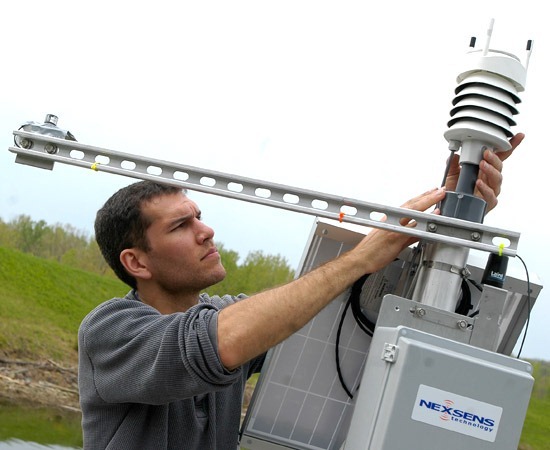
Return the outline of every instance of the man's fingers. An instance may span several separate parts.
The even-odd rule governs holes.
[[[512,147],[510,150],[504,151],[499,151],[495,153],[501,161],[503,161],[507,159],[521,143],[525,137],[526,136],[522,133],[518,133],[512,137],[509,141],[509,142]]]
[[[401,206],[401,207],[420,211],[424,211],[433,206],[443,199],[445,195],[445,188],[439,187],[440,188],[435,188],[409,200]]]
[[[410,209],[418,211],[425,211],[438,203],[444,198],[445,194],[445,188],[441,187],[440,188],[436,188],[426,192],[414,198],[409,200],[401,206],[403,208]],[[404,217],[400,219],[400,224],[404,226],[406,225],[413,227],[417,224],[409,217]]]

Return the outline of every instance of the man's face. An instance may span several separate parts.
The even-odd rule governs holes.
[[[198,292],[222,280],[226,273],[221,263],[219,254],[213,242],[214,231],[200,220],[200,211],[197,205],[182,193],[159,196],[142,204],[142,213],[149,218],[151,224],[146,232],[150,250],[146,252],[145,256],[152,281],[156,282],[161,289],[175,295]]]

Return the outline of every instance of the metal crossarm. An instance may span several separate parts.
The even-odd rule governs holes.
[[[478,223],[358,200],[210,170],[92,146],[69,140],[23,131],[13,131],[18,147],[10,147],[9,151],[16,154],[16,162],[52,170],[55,162],[141,179],[179,186],[185,189],[216,195],[359,225],[404,233],[422,239],[494,253],[499,252],[508,256],[515,256],[520,233],[491,227]],[[401,218],[415,219],[415,228],[400,225]]]

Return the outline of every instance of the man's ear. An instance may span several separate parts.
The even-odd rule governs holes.
[[[135,278],[142,279],[151,279],[151,274],[147,266],[147,260],[146,256],[144,252],[138,249],[134,248],[130,248],[122,251],[120,255],[120,260],[122,264],[128,273]]]

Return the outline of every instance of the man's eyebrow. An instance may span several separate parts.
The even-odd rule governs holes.
[[[181,215],[174,218],[170,220],[167,224],[167,225],[170,229],[171,227],[186,221],[196,216],[195,215],[194,213],[189,213],[187,214]]]
[[[200,219],[201,215],[201,211],[193,209],[189,213],[181,215],[171,220],[167,223],[168,228],[170,228],[177,225],[181,223],[189,220],[192,218],[196,217]]]

